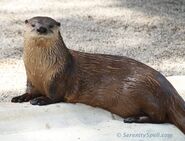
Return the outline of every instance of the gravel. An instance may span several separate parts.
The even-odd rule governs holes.
[[[1,96],[0,101],[7,100],[7,98],[22,92],[24,90],[25,82],[25,73],[22,60],[23,42],[23,36],[24,20],[39,15],[52,17],[61,22],[61,33],[68,48],[81,51],[95,53],[101,53],[118,55],[131,57],[144,63],[154,68],[162,73],[166,76],[179,75],[185,75],[185,11],[185,0],[100,0],[61,0],[25,0],[0,0],[0,74],[1,80],[0,84]]]

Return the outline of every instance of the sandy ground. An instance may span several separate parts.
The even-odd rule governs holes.
[[[87,52],[98,53],[103,53],[128,56],[147,64],[161,72],[166,76],[177,75],[185,75],[185,14],[185,1],[181,0],[173,1],[175,0],[69,0],[25,0],[1,0],[0,4],[0,76],[3,80],[0,86],[4,89],[8,89],[11,84],[16,89],[9,89],[7,94],[17,94],[18,90],[20,94],[19,86],[19,80],[22,83],[25,78],[24,73],[24,69],[22,60],[23,40],[23,34],[24,20],[39,15],[51,16],[61,22],[61,33],[68,48]],[[2,99],[6,101],[7,91],[1,93]],[[18,82],[18,84],[14,84],[15,81],[7,80],[9,75]]]
[[[134,58],[151,66],[160,71],[167,76],[181,74],[185,74],[185,1],[183,0],[102,0],[43,0],[1,0],[0,4],[0,62],[1,66],[7,64],[15,65],[19,64],[22,55],[23,37],[23,27],[25,19],[38,15],[46,15],[55,18],[61,22],[61,31],[65,42],[69,48],[82,51],[90,52],[114,54],[119,55],[123,55]]]
[[[8,97],[4,89],[8,88],[8,95],[20,93],[19,85],[25,82],[24,69],[22,60],[23,40],[23,34],[24,20],[38,15],[43,15],[50,16],[61,22],[61,33],[68,48],[87,52],[98,53],[103,53],[127,56],[133,58],[149,65],[163,73],[165,76],[176,75],[185,75],[185,45],[185,2],[182,0],[119,0],[62,0],[25,0],[1,0],[0,3],[0,70],[0,77],[3,78],[1,87],[3,88],[1,100],[7,101],[6,97]],[[14,81],[8,80],[8,76],[17,81],[16,85]],[[10,89],[9,85],[14,86],[14,89]]]

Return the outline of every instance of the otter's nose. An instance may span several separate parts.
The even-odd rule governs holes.
[[[48,30],[44,27],[39,27],[37,30],[37,32],[42,33],[46,33],[47,31]]]

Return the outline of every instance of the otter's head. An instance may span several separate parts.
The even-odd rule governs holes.
[[[32,39],[37,40],[52,40],[58,37],[58,36],[60,29],[60,23],[49,17],[33,17],[33,18],[26,20],[25,21],[26,26],[25,27],[25,32],[24,37],[30,40]]]

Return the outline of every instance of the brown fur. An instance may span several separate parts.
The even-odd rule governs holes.
[[[54,102],[63,101],[73,103],[82,103],[97,107],[103,108],[124,118],[131,117],[138,117],[147,116],[147,122],[158,123],[168,122],[173,123],[185,134],[185,102],[179,95],[172,85],[168,82],[164,76],[155,70],[137,61],[126,57],[100,54],[90,54],[67,49],[59,32],[58,34],[53,35],[53,38],[45,40],[38,38],[30,38],[29,35],[25,35],[24,54],[24,60],[28,82],[32,86],[27,88],[27,93],[31,93],[31,97],[34,98],[40,95],[46,96]],[[138,120],[138,122],[146,122],[143,120]]]

